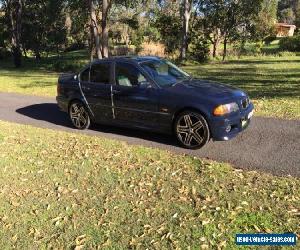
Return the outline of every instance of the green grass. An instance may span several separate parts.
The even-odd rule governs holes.
[[[189,72],[198,77],[221,82],[229,84],[246,90],[254,101],[258,115],[294,119],[300,119],[300,56],[286,55],[283,52],[282,56],[271,56],[245,57],[230,59],[224,63],[217,61],[201,65],[194,65],[183,67]],[[55,96],[57,79],[59,73],[52,70],[58,68],[73,71],[78,69],[87,62],[88,54],[84,51],[76,51],[70,53],[64,54],[62,58],[51,57],[43,60],[38,64],[32,59],[25,60],[25,66],[21,69],[15,69],[10,62],[6,62],[0,61],[0,87],[2,92],[15,92],[25,94],[48,96]]]
[[[33,95],[51,97],[56,95],[56,85],[60,72],[54,70],[58,67],[61,68],[66,68],[66,71],[71,71],[78,70],[84,65],[88,63],[88,54],[84,51],[77,51],[73,52],[67,53],[60,58],[53,56],[47,58],[43,58],[41,61],[37,62],[32,58],[24,59],[22,68],[16,70],[11,61],[6,61],[0,60],[0,84],[1,92],[9,92]]]
[[[262,56],[260,57],[243,57],[239,59],[231,59],[225,62],[220,62],[216,61],[202,65],[197,65],[185,66],[184,69],[197,77],[225,83],[235,86],[247,91],[254,102],[257,114],[262,116],[266,116],[296,119],[300,119],[300,56]]]
[[[33,247],[37,249],[89,248],[124,249],[132,248],[145,249],[189,249],[197,249],[201,248],[216,249],[221,246],[235,250],[234,239],[235,233],[258,232],[292,232],[300,234],[299,210],[300,206],[300,180],[292,177],[277,177],[261,173],[234,170],[230,165],[204,161],[193,157],[177,155],[161,150],[129,145],[121,142],[101,138],[35,128],[28,126],[0,122],[0,245],[6,248],[28,249]]]

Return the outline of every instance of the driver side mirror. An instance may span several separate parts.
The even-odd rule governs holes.
[[[142,81],[141,83],[140,81],[139,87],[143,89],[148,89],[152,88],[152,84],[150,82],[146,81]]]
[[[74,80],[78,80],[79,79],[79,75],[74,75],[74,78],[73,76]]]

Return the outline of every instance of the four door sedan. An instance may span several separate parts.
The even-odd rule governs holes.
[[[234,137],[248,126],[253,113],[253,104],[249,101],[249,97],[241,90],[221,84],[194,78],[168,61],[155,57],[121,57],[93,61],[78,74],[63,75],[58,79],[57,100],[60,109],[68,113],[73,124],[78,129],[86,129],[90,126],[91,122],[116,126],[129,127],[170,134],[174,134],[183,147],[191,149],[198,149],[205,145],[210,139],[217,140],[228,140]]]

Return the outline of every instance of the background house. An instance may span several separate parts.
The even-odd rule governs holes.
[[[293,36],[295,31],[296,27],[295,25],[292,25],[284,23],[277,23],[276,26],[277,33],[277,37],[289,37]]]

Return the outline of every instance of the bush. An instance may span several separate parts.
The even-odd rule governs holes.
[[[59,60],[55,62],[50,66],[50,70],[53,70],[59,72],[76,72],[82,68],[86,63],[79,61],[76,62],[68,61]]]
[[[208,41],[205,39],[197,39],[196,43],[192,45],[191,53],[192,59],[193,59],[199,62],[204,62],[208,61],[209,57],[209,51],[210,53],[209,45]]]
[[[85,48],[85,44],[83,43],[74,43],[72,44],[66,48],[65,48],[64,52],[70,52],[84,49]]]
[[[287,37],[280,40],[279,44],[280,50],[284,51],[299,52],[300,52],[300,35],[292,37]]]
[[[268,37],[264,39],[264,41],[266,45],[270,45],[271,43],[277,39],[277,37],[275,36],[268,36]]]
[[[0,60],[8,58],[11,56],[11,52],[8,50],[4,48],[0,48]]]

